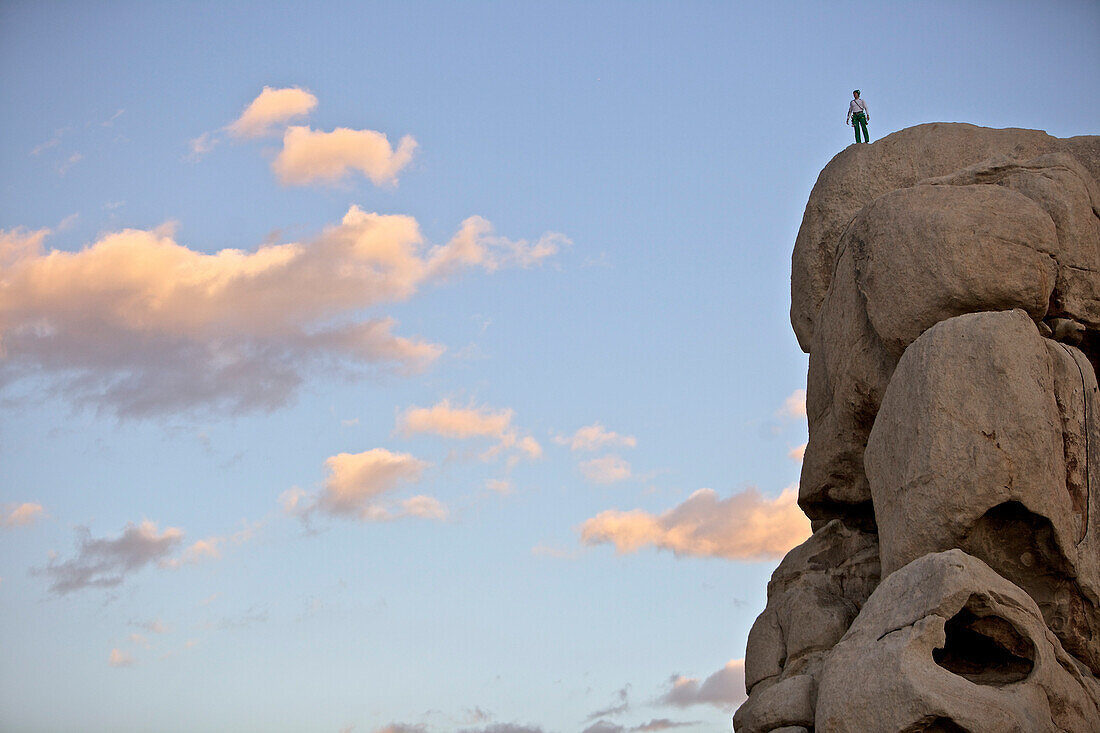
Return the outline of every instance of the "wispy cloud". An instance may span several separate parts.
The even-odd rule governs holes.
[[[588,451],[595,450],[608,446],[621,446],[631,448],[636,447],[637,441],[634,436],[624,435],[605,429],[601,423],[597,422],[591,425],[580,428],[570,436],[560,435],[554,438],[555,442],[562,445],[568,445],[572,451]]]
[[[799,462],[803,462],[805,451],[807,447],[807,443],[803,443],[793,447],[788,452],[788,457],[793,460]]]
[[[28,526],[44,516],[46,511],[39,503],[25,502],[20,504],[7,504],[0,507],[0,527]]]
[[[462,729],[457,733],[546,733],[542,727],[530,724],[504,723],[495,723],[487,726],[476,728],[468,728]]]
[[[670,689],[660,698],[659,703],[680,707],[685,707],[702,704],[708,704],[722,709],[728,710],[746,699],[744,669],[744,659],[736,659],[728,662],[723,668],[712,674],[701,682],[696,678],[674,675],[669,680]]]
[[[308,368],[395,370],[406,373],[420,372],[440,356],[443,346],[392,334],[396,321],[386,317],[364,319],[361,310],[411,298],[422,284],[445,277],[455,261],[489,270],[501,262],[488,255],[455,260],[449,253],[478,249],[489,252],[497,247],[478,219],[466,221],[451,242],[426,250],[416,221],[412,217],[367,213],[352,205],[342,221],[308,242],[266,245],[252,252],[230,249],[207,255],[177,243],[171,224],[152,230],[126,230],[108,234],[80,252],[41,249],[48,230],[0,230],[0,262],[6,273],[0,284],[0,385],[28,374],[53,376],[55,386],[77,402],[104,404],[125,417],[207,408],[243,412],[274,409],[288,402]]]
[[[227,535],[214,535],[198,540],[184,549],[178,557],[170,558],[160,561],[161,567],[178,568],[186,565],[195,564],[205,559],[217,559],[221,557],[222,549],[228,545],[240,545],[252,539],[263,524],[262,522],[243,522],[241,530]]]
[[[117,648],[111,650],[108,660],[108,664],[113,667],[123,667],[132,666],[135,660],[131,655]]]
[[[131,622],[131,625],[141,628],[149,632],[157,634],[163,634],[168,633],[171,629],[163,622],[158,617],[152,620]]]
[[[595,711],[589,714],[586,718],[586,722],[613,715],[625,713],[629,708],[629,684],[616,692],[615,697],[615,702],[609,706]]]
[[[397,430],[407,436],[418,434],[432,434],[451,439],[491,438],[497,444],[481,455],[484,460],[491,459],[503,451],[513,451],[533,460],[542,456],[542,447],[532,436],[522,434],[513,424],[514,412],[510,409],[495,409],[485,406],[470,405],[465,407],[455,406],[445,399],[430,407],[410,407],[397,417]]]
[[[610,455],[599,458],[591,459],[580,464],[580,469],[585,478],[593,483],[608,484],[625,480],[631,477],[632,473],[630,464],[619,456]]]
[[[119,585],[125,578],[146,566],[168,558],[182,542],[184,535],[182,530],[172,527],[159,531],[155,522],[145,520],[140,524],[128,523],[120,535],[113,538],[93,538],[86,527],[77,528],[77,554],[63,563],[52,558],[46,567],[32,569],[32,574],[46,576],[50,581],[49,591],[61,595],[91,587],[111,587]]]
[[[285,512],[308,521],[315,512],[365,521],[387,521],[404,517],[415,517],[429,519],[446,519],[447,508],[435,498],[421,495],[394,502],[385,500],[385,496],[402,485],[417,483],[428,464],[406,453],[395,453],[380,447],[357,454],[340,453],[327,459],[325,463],[328,474],[320,491],[312,495],[296,487],[282,494],[280,502]]]
[[[581,542],[587,545],[613,543],[618,553],[631,553],[648,546],[669,550],[680,556],[716,557],[733,560],[754,560],[779,557],[811,535],[809,521],[797,506],[797,490],[791,486],[774,499],[768,499],[753,487],[722,500],[713,489],[699,489],[683,503],[658,515],[639,510],[627,511],[609,510],[585,521],[580,528]]]
[[[655,719],[650,720],[648,723],[641,724],[631,728],[632,731],[649,732],[661,731],[690,726],[698,724],[698,721],[675,721],[665,718]]]
[[[62,163],[58,167],[58,173],[63,176],[75,165],[85,158],[82,153],[74,152]]]

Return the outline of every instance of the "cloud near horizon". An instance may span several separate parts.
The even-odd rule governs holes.
[[[730,661],[721,669],[707,677],[702,683],[696,678],[674,675],[669,679],[670,689],[660,698],[659,703],[683,708],[701,704],[709,704],[724,710],[728,710],[744,701],[747,697],[745,685],[744,659],[736,659]]]
[[[316,512],[363,521],[388,521],[404,517],[415,517],[440,520],[447,518],[447,507],[433,497],[418,495],[395,503],[383,501],[383,496],[404,484],[416,484],[429,464],[406,453],[395,453],[383,448],[377,448],[356,454],[340,453],[325,460],[328,474],[320,491],[311,495],[296,486],[281,495],[280,502],[285,512],[307,521]]]
[[[275,409],[291,399],[309,368],[329,368],[362,375],[364,369],[419,373],[443,354],[444,346],[392,334],[396,321],[387,317],[363,318],[361,310],[410,299],[423,284],[444,280],[459,269],[477,267],[490,271],[507,264],[526,266],[554,253],[561,235],[548,235],[534,246],[493,236],[491,224],[479,217],[469,217],[447,244],[426,247],[415,218],[368,213],[353,204],[341,221],[308,241],[263,246],[253,251],[225,249],[210,255],[178,244],[171,223],[152,230],[127,229],[107,234],[78,252],[42,249],[48,230],[0,230],[0,387],[28,375],[42,375],[74,402],[107,406],[121,416],[142,416],[203,407],[245,412]]]
[[[262,91],[248,106],[238,119],[225,128],[235,137],[252,138],[265,136],[277,131],[284,124],[295,118],[307,115],[319,104],[315,95],[298,87],[281,88],[277,89],[265,86]]]
[[[810,522],[798,507],[796,487],[789,487],[774,499],[768,499],[753,487],[721,500],[713,489],[699,489],[681,504],[658,515],[639,510],[625,511],[607,510],[585,521],[580,528],[580,541],[586,545],[613,543],[618,554],[631,553],[648,546],[671,551],[678,556],[712,557],[733,560],[759,560],[780,557],[810,536]]]

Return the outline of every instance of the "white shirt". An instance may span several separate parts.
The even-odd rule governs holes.
[[[861,111],[867,116],[869,122],[869,113],[865,102],[861,99],[853,98],[850,103],[848,114],[846,122],[850,122],[853,115]]]

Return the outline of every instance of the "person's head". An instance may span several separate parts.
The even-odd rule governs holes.
[[[853,93],[854,98],[859,98],[860,94],[860,90],[856,89],[858,90],[854,90]]]

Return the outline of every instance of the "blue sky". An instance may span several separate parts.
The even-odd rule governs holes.
[[[764,603],[766,581],[782,553],[808,532],[792,501],[806,425],[797,408],[807,365],[788,324],[790,252],[816,173],[853,139],[843,120],[852,88],[864,90],[872,140],[916,123],[946,121],[1042,129],[1057,137],[1097,133],[1100,9],[1093,3],[187,3],[4,3],[0,4],[0,351],[0,721],[7,730],[453,731],[728,730],[747,630]]]

